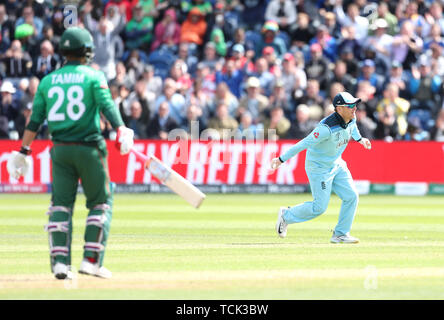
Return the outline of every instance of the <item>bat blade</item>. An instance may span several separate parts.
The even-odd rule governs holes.
[[[136,157],[144,162],[144,167],[148,170],[158,179],[169,188],[185,200],[191,205],[195,208],[199,208],[206,196],[205,194],[183,177],[175,171],[166,165],[159,159],[152,155],[148,157],[136,150],[132,149],[131,151],[136,155]]]

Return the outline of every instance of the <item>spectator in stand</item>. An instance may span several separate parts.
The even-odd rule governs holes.
[[[230,10],[226,10],[225,5],[226,7],[225,1],[220,0],[215,2],[214,9],[214,14],[210,14],[207,20],[208,22],[207,35],[212,33],[214,29],[219,29],[222,31],[224,38],[227,43],[233,41],[233,35],[239,23],[237,15],[232,13]]]
[[[149,106],[150,107],[151,115],[154,115],[154,111],[155,99],[159,96],[161,95],[163,84],[161,77],[157,76],[155,76],[154,71],[154,67],[151,65],[145,65],[142,75],[142,77],[144,80],[146,84],[147,97]]]
[[[189,73],[188,72],[188,68],[186,64],[181,59],[177,59],[171,67],[169,75],[169,77],[176,81],[177,87],[177,92],[186,97],[191,89],[192,85],[193,82]]]
[[[269,100],[270,110],[274,107],[281,107],[284,113],[284,116],[291,121],[293,121],[294,107],[291,99],[291,95],[286,93],[285,86],[285,82],[281,79],[277,79],[274,84],[273,93],[269,96]]]
[[[409,120],[406,133],[403,137],[404,140],[409,141],[425,141],[429,140],[430,136],[430,133],[422,128],[421,122],[419,118],[414,117]]]
[[[232,94],[228,86],[225,82],[221,82],[217,85],[215,95],[211,101],[208,105],[206,117],[209,118],[214,116],[217,106],[222,103],[226,105],[228,109],[230,116],[235,117],[237,109],[239,105],[239,101],[236,96]]]
[[[184,121],[186,112],[185,98],[182,94],[177,93],[178,87],[177,83],[171,78],[167,78],[164,82],[164,86],[163,90],[162,95],[157,98],[155,102],[155,109],[157,114],[160,106],[164,101],[168,102],[169,107],[168,113],[171,118],[173,118],[176,124],[180,125]]]
[[[442,108],[439,112],[437,118],[433,127],[431,128],[430,133],[430,140],[438,141],[440,142],[444,142],[444,109]]]
[[[370,82],[366,81],[362,81],[358,84],[356,92],[356,97],[361,99],[360,105],[361,103],[366,109],[367,114],[370,118],[376,122],[377,121],[376,108],[379,101],[378,97],[376,95],[376,88],[371,85]]]
[[[255,44],[253,41],[249,40],[246,39],[245,30],[244,28],[240,27],[234,31],[234,32],[232,44],[228,47],[228,56],[232,56],[233,55],[232,50],[233,50],[235,45],[238,44],[243,46],[246,56],[249,55],[249,51],[250,52],[254,53],[250,56],[254,57]]]
[[[287,51],[287,47],[283,39],[277,36],[278,32],[279,32],[279,28],[278,24],[274,21],[266,21],[262,29],[262,37],[256,45],[256,57],[259,57],[264,48],[269,46],[273,47],[277,58],[281,58]]]
[[[225,57],[227,53],[227,43],[226,43],[224,35],[221,29],[217,28],[214,28],[210,35],[210,41],[215,44],[215,48],[216,52],[219,57]]]
[[[390,106],[393,110],[394,109],[397,120],[398,131],[401,136],[403,136],[406,134],[407,126],[407,114],[409,110],[410,106],[409,101],[399,97],[399,90],[398,86],[394,83],[389,83],[384,91],[384,98],[378,103],[377,108],[377,113],[383,112],[386,106]]]
[[[0,54],[3,54],[9,47],[11,43],[11,42],[14,38],[15,25],[13,20],[8,16],[6,12],[6,8],[4,4],[0,4],[0,35],[1,39],[0,44]]]
[[[1,76],[5,81],[5,78],[10,81],[15,85],[17,85],[21,78],[29,77],[31,75],[32,61],[30,56],[27,52],[23,51],[21,44],[19,40],[13,40],[10,48],[6,52],[4,56],[0,61],[1,65]]]
[[[431,68],[431,72],[436,75],[437,75],[442,78],[444,77],[444,61],[443,50],[443,46],[437,43],[434,43],[430,44],[430,49],[425,52],[425,54],[430,62]]]
[[[373,48],[376,52],[377,56],[384,60],[386,65],[389,66],[392,55],[392,49],[393,37],[387,33],[388,24],[385,19],[379,18],[374,23],[371,27],[372,30],[374,30],[374,35],[368,37],[364,43],[364,47],[369,47]]]
[[[429,26],[429,28],[431,28],[435,25],[439,25],[440,33],[444,35],[444,24],[443,7],[442,9],[443,4],[437,1],[433,1],[430,5],[427,12],[423,15],[426,21]]]
[[[442,37],[440,25],[436,23],[437,24],[435,24],[431,26],[431,30],[429,36],[424,39],[424,43],[423,50],[429,50],[432,44],[437,44],[441,46],[444,46],[444,38]]]
[[[303,12],[299,12],[297,15],[297,22],[295,25],[295,29],[293,34],[291,38],[292,40],[292,45],[291,50],[295,51],[299,51],[308,52],[309,50],[309,44],[310,40],[314,38],[316,34],[316,30],[310,22],[310,17],[307,13]]]
[[[197,67],[197,65],[199,61],[197,57],[196,56],[189,53],[189,44],[187,43],[180,43],[178,49],[178,53],[177,57],[186,63],[187,66],[190,74],[194,77],[196,73]]]
[[[152,52],[161,46],[165,46],[173,52],[177,52],[177,46],[179,45],[180,41],[181,26],[177,21],[176,13],[174,9],[169,9],[165,11],[164,16],[162,20],[156,24],[154,34],[154,38],[151,47]]]
[[[358,104],[356,112],[356,124],[361,134],[371,140],[374,139],[374,130],[376,129],[376,125],[367,115],[366,109],[364,105]]]
[[[54,49],[51,42],[49,40],[45,40],[41,42],[40,49],[40,55],[35,58],[32,65],[31,73],[41,79],[46,75],[54,70],[59,68],[61,64],[60,59],[58,55],[54,53]]]
[[[182,125],[181,124],[181,129],[186,130],[189,139],[199,139],[201,132],[207,128],[206,125],[207,120],[203,116],[201,108],[196,105],[191,103],[187,109],[186,115],[186,119]]]
[[[122,13],[121,19],[118,26],[115,28],[107,18],[103,17],[98,24],[94,21],[91,15],[92,5],[86,2],[84,6],[85,18],[85,26],[91,33],[94,39],[95,53],[93,58],[93,62],[98,64],[100,68],[105,74],[107,80],[113,79],[116,75],[116,55],[119,49],[118,48],[122,42],[119,34],[125,27],[124,15]],[[123,49],[119,50],[123,52]]]
[[[283,109],[279,106],[274,106],[270,111],[270,117],[264,120],[264,134],[266,139],[276,140],[281,139],[286,137],[291,125],[290,121],[285,117]]]
[[[129,94],[128,98],[128,102],[131,111],[131,106],[134,101],[138,101],[140,104],[142,112],[141,116],[146,126],[149,119],[152,118],[152,111],[150,108],[150,101],[148,96],[148,92],[146,89],[146,80],[142,77],[134,84],[134,90]],[[122,117],[125,122],[125,117],[122,115]]]
[[[139,100],[133,100],[130,105],[130,116],[125,119],[125,125],[134,131],[134,139],[143,139],[147,138],[147,126],[149,121],[149,117],[144,116],[144,110]]]
[[[205,112],[205,114],[208,114],[208,106],[211,102],[211,100],[203,88],[202,85],[203,82],[202,79],[197,79],[193,81],[192,88],[191,88],[188,93],[186,97],[186,105],[188,106],[192,104],[199,108],[200,109],[202,114]]]
[[[428,114],[423,116],[426,117],[428,121],[437,114],[439,107],[437,99],[441,88],[442,82],[441,78],[437,75],[431,73],[430,63],[426,56],[421,56],[417,65],[419,66],[413,66],[411,70],[411,76],[409,80],[409,90],[411,97],[411,110],[422,110]]]
[[[228,86],[231,92],[239,99],[242,93],[242,87],[244,78],[244,74],[243,70],[238,69],[234,61],[229,59],[225,64],[225,71],[222,71],[222,65],[217,63],[216,68],[216,73],[215,75],[216,85],[224,81]]]
[[[31,25],[34,29],[34,34],[37,38],[38,39],[42,38],[42,33],[44,24],[42,20],[38,17],[34,15],[34,11],[32,7],[33,6],[26,5],[28,6],[23,7],[22,14],[22,16],[18,17],[15,23],[15,27],[17,28],[19,26],[23,24],[27,24]]]
[[[131,77],[127,72],[126,65],[122,62],[117,62],[116,67],[116,75],[113,79],[109,81],[110,85],[115,85],[120,88],[120,85],[124,85],[128,88],[132,88],[135,82],[135,78]]]
[[[267,113],[269,110],[269,102],[268,98],[260,93],[260,82],[258,78],[254,77],[249,77],[246,84],[246,89],[247,93],[241,98],[239,102],[239,106],[236,113],[236,119],[240,119],[243,113],[247,111],[252,115],[253,121],[256,124],[263,121],[268,115]]]
[[[408,86],[409,78],[408,74],[403,70],[402,65],[401,63],[396,60],[392,62],[389,77],[387,77],[384,86],[383,84],[384,89],[389,83],[394,83],[398,86],[399,90],[399,96],[405,99],[409,99],[410,98],[410,94],[408,90]]]
[[[388,142],[391,142],[395,140],[399,140],[401,137],[398,131],[398,129],[395,112],[393,108],[389,105],[385,105],[383,109],[379,112],[377,118],[377,126],[374,133],[374,138],[378,140],[384,140]]]
[[[353,57],[359,58],[361,57],[362,45],[356,38],[355,33],[355,27],[353,25],[347,26],[341,27],[341,35],[339,39],[338,40],[338,50],[339,54],[341,54],[345,51],[350,51],[350,49],[353,54]]]
[[[305,66],[305,71],[308,79],[313,79],[318,81],[320,88],[320,90],[325,91],[327,88],[328,82],[328,78],[331,78],[330,69],[329,67],[330,63],[323,55],[322,48],[319,43],[315,43],[310,46],[310,60]]]
[[[325,12],[323,16],[324,24],[326,26],[328,34],[329,34],[336,39],[339,39],[341,36],[341,28],[339,23],[337,23],[336,15],[332,12],[328,11],[329,12]]]
[[[55,9],[54,7],[54,12],[51,20],[52,24],[51,23],[54,33],[54,35],[59,41],[65,29],[64,23],[64,19],[63,10],[61,7],[56,7]]]
[[[268,70],[273,76],[280,75],[281,72],[280,67],[280,59],[277,59],[276,55],[273,48],[269,46],[264,48],[262,54],[262,58],[265,58],[266,61],[268,66]],[[253,70],[249,70],[250,73],[255,71],[253,67]]]
[[[342,0],[336,0],[334,8],[334,12],[337,16],[337,20],[341,25],[346,27],[350,26],[354,26],[356,33],[356,39],[361,43],[367,37],[368,31],[369,22],[366,17],[360,16],[359,9],[358,5],[354,3],[350,3],[347,8],[347,14],[344,13],[342,4]]]
[[[337,40],[331,36],[328,32],[328,28],[324,25],[320,25],[317,29],[317,32],[315,37],[309,41],[309,45],[316,44],[316,43],[320,45],[322,49],[323,55],[325,57],[331,62],[335,61],[337,57]]]
[[[295,139],[299,140],[304,138],[316,127],[317,123],[315,120],[310,119],[310,111],[308,106],[304,104],[300,104],[296,109],[295,116],[295,121],[291,121],[291,125],[286,137],[288,139]]]
[[[129,50],[129,54],[125,62],[125,64],[127,72],[129,78],[134,79],[138,79],[142,74],[144,70],[146,61],[144,55],[142,51],[135,49]]]
[[[296,109],[300,104],[304,104],[308,106],[310,111],[310,118],[314,120],[320,120],[322,117],[324,112],[323,107],[323,99],[320,95],[320,89],[319,82],[315,79],[310,79],[307,83],[307,87],[303,96],[295,100],[294,105],[295,103]]]
[[[172,130],[179,128],[179,125],[174,118],[170,113],[170,109],[168,101],[164,100],[164,101],[160,103],[156,113],[153,118],[150,122],[147,128],[147,132],[146,133],[148,138],[152,139],[156,139],[167,140],[168,138],[168,133]],[[164,80],[167,81],[168,79]]]
[[[267,60],[263,57],[261,57],[256,60],[255,65],[254,71],[248,74],[249,77],[254,77],[258,78],[260,83],[261,93],[262,94],[268,97],[270,96],[274,83],[275,78],[274,78],[273,74],[269,71],[269,66]]]
[[[206,16],[212,13],[213,9],[212,7],[212,3],[210,1],[200,0],[182,0],[181,3],[181,11],[187,13],[194,9],[198,9],[204,16]]]
[[[249,52],[250,56],[247,57],[245,54],[245,50],[242,44],[236,44],[232,47],[231,54],[229,60],[233,60],[237,69],[243,69],[247,71],[245,72],[251,72],[249,71],[253,70],[254,66],[251,62],[251,53],[252,51]]]
[[[217,53],[216,49],[216,45],[215,43],[210,41],[205,44],[204,53],[203,60],[202,58],[202,63],[209,67],[211,72],[214,72],[216,69],[216,64],[220,64],[223,63],[224,59],[218,56]]]
[[[361,73],[359,77],[358,76],[357,81],[358,85],[361,81],[366,81],[370,82],[371,85],[376,88],[376,93],[378,94],[382,91],[382,87],[384,79],[382,76],[375,73],[375,64],[373,60],[367,59],[362,62]]]
[[[211,72],[209,67],[204,64],[200,62],[197,66],[196,73],[195,78],[194,76],[195,81],[201,81],[201,86],[202,86],[201,90],[207,95],[210,100],[214,95],[216,88],[216,76],[217,72]],[[218,69],[222,69],[222,67],[218,67]]]
[[[378,5],[377,10],[378,18],[382,18],[386,21],[388,25],[387,30],[387,34],[394,36],[398,31],[398,21],[397,17],[390,12],[388,5],[386,2],[380,2]]]
[[[415,34],[413,24],[410,20],[406,20],[402,23],[400,33],[394,36],[392,46],[392,60],[398,61],[402,63],[404,70],[410,70],[412,66],[417,60],[417,56],[421,51],[423,47],[423,41],[420,37]]]
[[[324,101],[324,102],[323,106],[324,110],[329,106],[333,104],[333,100],[334,98],[338,93],[346,91],[344,86],[339,82],[332,82],[329,88],[329,90]]]
[[[207,24],[205,20],[205,15],[197,8],[192,8],[188,13],[187,19],[182,23],[181,30],[181,35],[180,42],[185,42],[192,43],[198,46],[202,46],[204,44],[204,40],[205,34],[207,30]]]
[[[50,25],[48,24],[43,27],[43,37],[42,42],[46,40],[50,41],[51,44],[53,48],[55,54],[57,54],[60,58],[59,51],[59,46],[60,38],[55,35],[54,32],[53,27]]]
[[[241,15],[241,19],[242,23],[247,29],[252,30],[260,30],[261,27],[264,20],[265,11],[267,6],[268,0],[251,0],[247,1],[241,1],[243,8]]]
[[[414,1],[409,1],[406,5],[405,11],[404,14],[403,21],[409,21],[412,23],[415,34],[422,38],[426,37],[430,31],[429,26],[426,22],[426,21],[423,15],[419,14],[418,13],[418,3]]]
[[[107,12],[109,7],[114,6],[119,8],[123,8],[121,9],[122,11],[121,12],[125,14],[125,21],[129,21],[132,19],[133,13],[134,5],[131,0],[109,0],[106,4],[103,12],[105,13]]]
[[[259,125],[253,123],[252,115],[248,112],[244,112],[241,117],[238,129],[239,129],[241,134],[241,138],[248,140],[258,139],[259,138],[261,133],[263,133],[263,128]]]
[[[238,128],[238,122],[232,117],[230,115],[228,111],[228,107],[224,103],[220,103],[216,109],[215,116],[210,119],[208,123],[208,127],[216,130],[219,134],[220,138],[224,140],[229,139],[233,135],[232,131]]]
[[[340,59],[336,61],[332,74],[331,72],[332,77],[329,81],[330,85],[328,89],[329,92],[333,83],[340,83],[344,88],[343,92],[344,91],[351,92],[355,92],[356,90],[357,80],[347,73],[347,65],[344,61]]]
[[[0,88],[1,99],[0,102],[0,120],[3,124],[5,123],[9,124],[14,122],[19,115],[21,107],[20,103],[15,99],[13,95],[15,94],[17,90],[11,82],[7,81],[3,81],[3,82]],[[10,131],[11,127],[8,125],[6,131],[3,127],[3,135],[5,134],[9,136]]]
[[[296,8],[292,0],[271,0],[268,4],[265,13],[265,19],[269,21],[275,21],[278,23],[280,31],[288,34],[288,36],[292,36],[295,30],[297,18],[297,13]]]
[[[294,55],[290,53],[286,53],[283,57],[282,64],[282,70],[278,79],[280,79],[283,83],[286,95],[290,98],[296,88],[300,88],[305,89],[306,85],[307,78],[305,73],[303,69],[298,67],[296,64],[296,60]]]
[[[134,8],[132,18],[128,21],[125,27],[125,42],[126,48],[131,49],[139,49],[146,52],[149,52],[151,45],[153,29],[154,29],[153,18],[149,16],[144,16],[142,6],[139,2]]]
[[[30,78],[29,83],[25,90],[24,94],[20,99],[20,105],[23,106],[27,106],[29,110],[32,110],[32,106],[33,102],[38,86],[40,82],[39,78],[38,78],[34,76]],[[23,130],[22,132],[18,132],[22,134],[23,134]]]

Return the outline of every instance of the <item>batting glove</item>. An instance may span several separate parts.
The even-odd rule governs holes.
[[[134,144],[134,132],[133,130],[123,126],[122,126],[118,128],[116,139],[116,146],[118,150],[119,150],[121,155],[124,155],[129,153]]]
[[[16,179],[18,179],[22,176],[26,175],[31,165],[31,161],[30,157],[21,152],[13,151],[10,156],[7,162],[7,170],[10,175]]]

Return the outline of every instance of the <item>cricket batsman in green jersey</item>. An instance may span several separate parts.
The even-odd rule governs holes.
[[[42,79],[34,99],[31,118],[24,133],[21,150],[14,153],[8,162],[8,172],[17,179],[26,173],[29,166],[28,156],[31,152],[31,143],[35,138],[40,126],[46,118],[53,145],[50,152],[52,163],[52,198],[48,213],[50,222],[44,227],[49,235],[49,242],[51,269],[57,279],[71,278],[71,258],[72,218],[79,180],[80,178],[86,199],[86,206],[89,211],[86,223],[84,238],[84,253],[79,272],[85,274],[106,278],[110,278],[112,273],[103,266],[103,260],[111,223],[113,199],[113,184],[110,180],[108,169],[106,143],[101,135],[100,124],[100,113],[102,113],[117,131],[116,145],[122,154],[128,153],[132,147],[134,134],[132,130],[124,126],[121,116],[113,101],[103,72],[91,68],[88,64],[93,55],[93,38],[87,30],[77,27],[70,27],[61,36],[60,46],[62,54],[66,59],[65,65]]]

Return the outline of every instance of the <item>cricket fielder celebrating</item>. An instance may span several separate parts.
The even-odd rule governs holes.
[[[355,188],[352,177],[345,162],[341,156],[351,138],[363,145],[366,149],[371,149],[371,144],[369,140],[362,137],[356,125],[355,114],[357,105],[361,100],[346,92],[341,92],[334,97],[333,102],[335,112],[322,120],[310,134],[291,148],[285,153],[277,158],[272,159],[271,166],[272,170],[277,169],[284,162],[303,150],[307,149],[305,168],[309,181],[313,197],[313,201],[303,203],[289,208],[281,207],[279,211],[276,226],[276,230],[279,236],[283,238],[286,236],[288,224],[296,223],[311,220],[326,211],[330,198],[332,189],[341,199],[342,203],[338,221],[330,241],[334,243],[358,243],[359,239],[353,237],[349,234],[358,204],[358,194]]]
[[[34,100],[31,118],[24,133],[20,152],[14,152],[8,163],[8,172],[16,178],[26,174],[29,164],[30,147],[40,126],[46,118],[53,143],[50,153],[52,162],[52,198],[48,213],[50,222],[44,227],[49,234],[49,241],[51,270],[57,279],[71,278],[71,260],[72,216],[80,178],[86,199],[86,206],[89,210],[84,235],[84,253],[79,273],[106,278],[111,277],[112,273],[102,265],[111,222],[114,184],[110,182],[108,170],[106,144],[100,132],[100,111],[118,132],[116,144],[122,154],[128,153],[133,144],[133,131],[125,127],[118,111],[114,104],[103,72],[95,70],[87,65],[93,56],[93,38],[87,30],[76,27],[66,29],[61,38],[60,47],[63,55],[66,59],[66,64],[43,78],[39,86]]]

